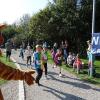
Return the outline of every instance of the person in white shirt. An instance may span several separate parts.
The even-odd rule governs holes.
[[[70,65],[68,66],[73,65],[73,56],[71,52],[69,52],[69,54],[67,58],[67,64]]]
[[[31,57],[33,52],[32,51],[30,47],[31,46],[27,46],[27,49],[25,53],[26,55],[27,62],[26,63],[28,67],[28,63],[29,61],[31,66]]]

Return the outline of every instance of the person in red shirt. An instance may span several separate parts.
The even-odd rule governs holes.
[[[58,49],[56,55],[55,54],[55,59],[54,60],[56,65],[59,66],[59,76],[61,77],[62,76],[61,71],[62,59],[62,50],[60,49]]]
[[[77,74],[79,74],[81,68],[82,70],[83,66],[83,63],[79,57],[79,54],[77,54],[76,58],[73,64],[73,67],[74,71],[76,67],[77,70]]]

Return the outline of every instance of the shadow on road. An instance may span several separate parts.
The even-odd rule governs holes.
[[[13,62],[13,61],[11,62],[16,63],[20,65],[27,66],[26,64],[18,62]]]
[[[75,87],[77,87],[83,89],[92,89],[96,91],[100,92],[100,87],[99,89],[95,88],[93,88],[89,85],[82,83],[75,82],[67,81],[62,80],[55,77],[53,76],[57,74],[58,73],[50,72],[49,72],[48,76],[52,79],[62,83],[63,85],[63,83],[67,84],[72,85]],[[72,78],[71,79],[75,80],[76,79]],[[69,78],[71,77],[67,77]],[[81,80],[81,82],[82,82],[82,81]]]
[[[68,78],[73,80],[82,81],[80,79],[71,77],[64,75],[63,74],[62,78]],[[52,72],[48,72],[48,74],[53,75],[58,75],[58,73]]]
[[[52,88],[42,85],[44,88],[47,88],[42,90],[50,93],[51,93],[61,100],[86,100],[82,98],[71,94],[62,92]]]

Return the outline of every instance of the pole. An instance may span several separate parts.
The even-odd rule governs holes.
[[[96,0],[93,0],[93,6],[92,19],[92,36],[93,38],[93,34],[95,31],[95,8]],[[92,58],[91,59],[91,64],[90,73],[90,77],[94,76],[93,75],[93,54],[91,54]]]
[[[92,35],[95,31],[95,6],[96,0],[93,0],[93,7],[92,20]]]

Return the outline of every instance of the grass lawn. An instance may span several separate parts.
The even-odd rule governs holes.
[[[77,72],[73,72],[73,69],[67,65],[64,65],[63,63],[62,68],[66,70],[66,71],[70,71],[68,72],[72,73],[82,80],[86,81],[87,82],[91,82],[89,83],[95,84],[100,86],[100,61],[98,61],[96,60],[94,64],[94,66],[96,70],[96,75],[97,76],[93,77],[88,76],[88,67],[89,66],[84,66],[84,68],[80,73],[80,74],[75,73]],[[53,62],[50,52],[48,54],[49,58],[47,59],[49,59],[49,63],[53,63]],[[86,65],[87,65],[88,60],[86,59],[82,59],[82,60],[85,64]]]
[[[10,62],[6,61],[6,60],[5,56],[1,57],[0,56],[0,61],[6,64],[7,65],[12,66],[10,67],[16,68],[15,64],[12,62]],[[0,85],[6,82],[7,82],[7,81],[0,78]]]
[[[95,61],[96,75],[95,77],[90,77],[88,74],[88,67],[86,66],[84,66],[84,69],[79,73],[81,74],[77,74],[75,71],[74,73],[72,68],[71,68],[67,65],[68,66],[64,65],[61,67],[68,71],[74,74],[79,78],[82,80],[86,81],[87,82],[91,82],[89,83],[95,84],[100,86],[100,62],[99,61]],[[81,60],[85,61],[85,64],[87,64],[87,60],[83,59]]]

